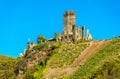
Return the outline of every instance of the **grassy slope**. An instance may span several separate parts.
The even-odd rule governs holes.
[[[79,68],[77,72],[72,76],[71,79],[94,79],[94,78],[99,79],[108,79],[106,78],[111,79],[109,78],[113,79],[117,79],[117,78],[119,79],[120,69],[120,38],[116,38],[114,39],[104,48],[99,51],[88,60],[83,66]],[[32,68],[33,69],[28,70],[26,74],[25,73],[26,79],[40,79],[45,75],[47,74],[46,71],[47,68],[58,68],[58,67],[63,69],[70,65],[75,59],[87,46],[86,44],[75,44],[77,45],[72,44],[70,45],[62,45],[58,48],[51,51],[50,51],[51,53],[49,54],[51,54],[48,60],[47,59],[47,63],[40,65],[39,64]],[[70,79],[70,78],[71,77],[65,77],[65,79]],[[45,62],[45,60],[42,61]]]
[[[70,78],[73,79],[120,79],[120,75],[119,77],[120,71],[120,37],[116,38],[114,38],[107,46],[99,51],[86,62],[83,66],[79,68],[77,72]]]
[[[0,56],[0,79],[13,79],[15,75],[14,73],[14,69],[17,63],[17,59],[5,56],[1,55]]]
[[[77,45],[72,44],[70,45],[62,45],[58,50],[58,52],[51,57],[47,64],[47,67],[52,68],[61,67],[65,67],[69,65],[74,61],[77,56],[78,58],[78,55],[88,46],[85,44],[75,44]]]

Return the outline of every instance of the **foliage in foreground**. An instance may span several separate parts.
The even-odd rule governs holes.
[[[120,65],[120,38],[116,38],[112,40],[106,47],[99,51],[88,60],[83,66],[79,68],[77,72],[70,78],[72,79],[120,79],[120,75],[119,77],[120,71],[120,67],[119,69]]]

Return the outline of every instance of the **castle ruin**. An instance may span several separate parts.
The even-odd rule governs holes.
[[[67,41],[73,42],[82,41],[82,42],[87,38],[87,40],[92,40],[92,36],[91,35],[89,32],[89,35],[86,35],[87,37],[85,38],[85,26],[84,27],[83,25],[81,30],[80,28],[76,26],[76,16],[75,11],[68,11],[64,13],[64,31],[60,34],[59,39],[59,40],[69,42]],[[91,36],[91,37],[90,39],[89,36]]]

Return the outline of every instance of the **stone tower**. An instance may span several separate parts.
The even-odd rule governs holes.
[[[75,11],[67,11],[69,12],[65,12],[64,15],[64,34],[67,35],[73,34],[72,29],[74,24],[75,26],[76,24],[76,22]]]

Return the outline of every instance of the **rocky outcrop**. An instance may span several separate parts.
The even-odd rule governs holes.
[[[49,51],[52,49],[49,47],[47,47],[45,48],[40,51],[35,50],[31,49],[32,50],[27,50],[25,55],[21,61],[20,61],[16,67],[14,73],[15,71],[16,77],[15,79],[24,79],[24,75],[27,70],[32,68],[33,67],[37,64],[40,64],[42,60],[43,59],[47,58],[49,55]]]

